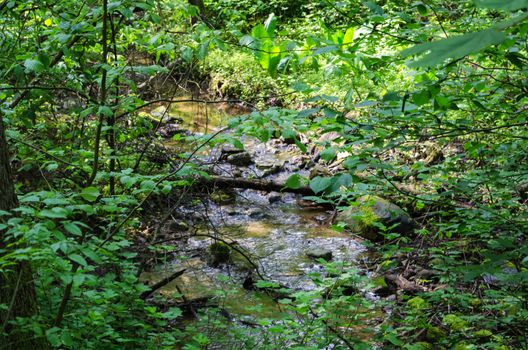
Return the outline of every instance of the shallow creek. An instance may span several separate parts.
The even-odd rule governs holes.
[[[315,287],[308,274],[323,273],[322,264],[312,256],[316,252],[330,252],[332,261],[338,261],[356,266],[366,251],[360,241],[346,233],[338,233],[330,227],[333,212],[317,207],[307,206],[299,196],[290,194],[266,193],[250,190],[239,190],[235,196],[222,195],[207,202],[179,209],[179,213],[188,218],[194,231],[179,242],[181,249],[175,257],[153,271],[142,274],[142,280],[154,283],[182,268],[187,269],[184,274],[161,289],[159,293],[177,300],[213,299],[232,315],[258,315],[262,317],[272,317],[280,311],[276,303],[267,294],[244,289],[243,284],[250,277],[256,280],[261,279],[254,271],[254,264],[263,278],[294,290],[309,290]],[[221,162],[214,171],[222,175],[253,176],[269,179],[284,179],[297,170],[291,159],[301,156],[293,145],[280,145],[272,142],[265,144],[244,138],[245,149],[251,154],[254,163],[247,166],[236,166]],[[167,115],[181,120],[182,127],[194,133],[213,131],[226,122],[229,117],[224,106],[196,108],[196,104],[178,104],[172,106]],[[231,250],[231,261],[212,266],[208,252],[211,244],[216,241],[213,237],[217,237],[227,242],[236,242],[236,246],[243,254]],[[206,113],[207,127],[192,120],[203,121]],[[206,157],[217,157],[218,149]],[[159,109],[152,114],[159,113],[164,114]]]

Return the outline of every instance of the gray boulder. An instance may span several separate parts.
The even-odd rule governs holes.
[[[251,156],[248,152],[244,151],[243,152],[232,154],[227,157],[226,161],[231,164],[237,166],[248,166],[252,164],[253,162]]]
[[[333,255],[332,251],[327,249],[321,248],[312,248],[314,249],[309,249],[306,253],[307,256],[313,259],[317,259],[322,258],[327,261],[329,261],[332,259]]]
[[[378,223],[382,224],[386,227],[397,225],[392,231],[407,235],[411,234],[414,228],[414,223],[410,216],[403,209],[387,200],[377,196],[373,196],[369,195],[358,198],[359,205],[352,206],[339,213],[337,217],[337,222],[344,222],[347,228],[360,236],[373,241],[379,241],[383,239],[379,229],[376,224]]]

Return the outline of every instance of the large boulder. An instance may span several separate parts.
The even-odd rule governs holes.
[[[226,161],[231,164],[237,166],[247,166],[252,165],[253,161],[250,154],[248,152],[244,151],[243,152],[231,154],[227,157]]]
[[[353,232],[367,239],[374,241],[378,241],[384,239],[377,224],[382,224],[386,227],[398,225],[391,230],[403,234],[408,234],[412,233],[414,227],[414,223],[408,213],[398,206],[381,197],[369,195],[361,197],[357,200],[358,204],[350,207],[339,213],[336,221],[345,223],[347,228]]]
[[[321,258],[327,261],[328,261],[332,260],[333,254],[331,250],[322,248],[313,248],[306,251],[306,255],[311,258],[313,259],[317,259]]]

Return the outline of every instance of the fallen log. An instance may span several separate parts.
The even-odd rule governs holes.
[[[212,186],[223,189],[232,188],[250,189],[269,192],[283,192],[299,194],[309,196],[316,195],[309,186],[302,186],[298,188],[287,188],[284,183],[259,179],[250,179],[238,177],[210,176],[207,178],[202,178],[197,181],[198,184],[202,184],[206,186]]]
[[[151,286],[149,290],[143,292],[140,296],[140,298],[144,300],[148,298],[158,290],[171,282],[178,277],[182,275],[183,275],[186,270],[187,269],[183,269],[183,270],[176,271],[176,272],[158,282]]]

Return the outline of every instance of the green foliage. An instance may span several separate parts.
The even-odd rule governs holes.
[[[110,1],[107,60],[102,59],[103,6],[70,0],[58,3],[10,1],[0,4],[3,55],[0,59],[2,115],[12,149],[21,206],[11,213],[1,213],[2,242],[13,248],[0,251],[0,272],[10,271],[19,260],[32,262],[41,313],[31,318],[14,320],[10,326],[18,332],[46,338],[52,347],[77,349],[144,348],[212,348],[291,349],[354,348],[409,348],[501,349],[526,347],[528,271],[526,184],[527,64],[526,0],[465,2],[331,1],[206,1],[205,22],[191,25],[189,17],[197,12],[184,1]],[[234,134],[220,139],[244,148],[236,136],[254,137],[263,142],[279,137],[292,142],[302,155],[319,156],[322,167],[333,171],[306,179],[301,172],[289,176],[284,186],[295,189],[308,184],[316,194],[311,201],[342,206],[366,195],[382,195],[406,208],[418,222],[417,237],[405,237],[383,226],[384,245],[373,246],[379,274],[410,274],[414,265],[433,270],[433,276],[413,279],[425,290],[417,295],[372,301],[363,297],[372,282],[387,289],[383,282],[369,280],[347,265],[325,264],[325,273],[311,275],[315,287],[308,291],[286,291],[273,281],[258,282],[255,287],[275,293],[283,313],[276,319],[258,317],[250,328],[226,320],[219,309],[201,310],[199,321],[182,326],[182,309],[156,307],[140,297],[149,288],[138,281],[143,256],[137,254],[136,238],[150,200],[173,201],[171,195],[205,174],[195,158],[182,162],[190,154],[171,155],[172,168],[147,160],[155,152],[142,154],[141,142],[156,144],[155,123],[139,113],[153,95],[164,94],[148,84],[191,75],[214,95],[228,96],[285,106],[256,110],[229,123]],[[72,288],[61,323],[55,322],[68,285]],[[366,225],[375,225],[373,214],[363,207],[359,215]],[[228,247],[217,245],[210,253],[229,255]],[[402,56],[425,55],[421,58],[406,66]],[[229,298],[228,293],[219,289],[215,294]],[[20,104],[9,107],[21,95]]]
[[[413,47],[402,52],[403,57],[426,52],[430,52],[425,57],[418,61],[410,64],[411,67],[431,67],[444,62],[447,58],[459,59],[470,54],[481,51],[492,45],[501,44],[506,38],[506,34],[492,29],[487,29],[482,31],[471,33],[464,35],[450,38],[430,43],[421,44]]]
[[[506,10],[509,11],[513,11],[528,7],[528,1],[524,0],[503,1],[493,0],[476,0],[475,2],[477,6],[486,8]]]

